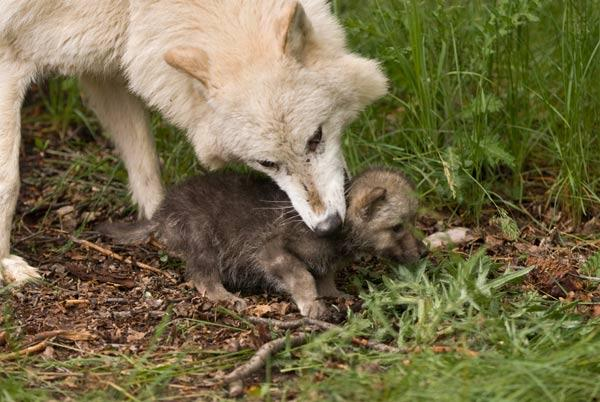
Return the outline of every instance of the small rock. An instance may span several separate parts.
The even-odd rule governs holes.
[[[55,357],[55,350],[51,345],[47,345],[42,354],[42,357],[46,359],[54,359]]]
[[[63,265],[59,264],[53,264],[51,267],[51,271],[52,271],[57,274],[59,274],[61,275],[65,273],[65,268]]]
[[[471,231],[469,229],[461,227],[457,227],[449,230],[435,233],[429,236],[424,239],[424,243],[432,250],[438,249],[450,245],[457,245],[471,241],[475,239],[476,237],[472,235]]]
[[[65,217],[67,215],[72,214],[75,210],[75,208],[71,205],[66,205],[68,206],[64,206],[56,210],[57,215],[61,218]]]
[[[229,385],[229,396],[232,397],[236,397],[241,396],[244,392],[244,387],[243,382],[238,380],[233,382]]]
[[[86,211],[81,214],[82,221],[83,220],[88,222],[92,222],[96,220],[98,216],[99,215],[95,212],[91,211]]]

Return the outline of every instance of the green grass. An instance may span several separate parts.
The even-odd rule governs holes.
[[[392,93],[361,120],[349,133],[347,144],[350,163],[354,167],[375,160],[399,163],[410,171],[433,201],[463,208],[476,218],[483,207],[491,202],[525,202],[530,196],[523,191],[529,181],[539,180],[540,176],[552,177],[547,184],[547,202],[560,207],[577,219],[598,210],[600,159],[597,149],[600,144],[599,128],[600,70],[600,6],[597,1],[556,1],[514,0],[482,1],[376,0],[366,2],[356,1],[335,2],[349,29],[351,41],[357,50],[381,59],[392,83]]]
[[[346,27],[353,50],[380,59],[391,81],[391,94],[370,108],[348,129],[344,141],[347,159],[353,171],[376,162],[402,167],[416,182],[427,209],[444,208],[464,216],[467,222],[478,223],[484,208],[497,210],[497,221],[508,238],[520,234],[510,215],[532,201],[554,208],[578,222],[600,212],[600,3],[596,0],[499,0],[495,1],[389,0],[334,0],[333,6]],[[500,267],[480,252],[465,256],[449,253],[411,269],[397,267],[363,293],[365,312],[351,316],[343,331],[323,334],[295,353],[285,352],[272,362],[281,371],[299,373],[298,380],[282,385],[267,382],[253,392],[256,397],[279,399],[291,394],[301,400],[361,401],[470,400],[495,401],[587,401],[600,399],[600,321],[577,314],[577,303],[558,302],[534,293],[523,293],[518,285],[524,271]],[[125,355],[102,355],[66,361],[27,359],[7,365],[0,377],[0,400],[41,400],[72,397],[81,400],[148,400],[165,393],[169,382],[181,375],[201,377],[208,370],[227,369],[248,357],[248,351],[211,357],[189,350],[162,356],[150,354],[135,358]],[[128,205],[124,198],[126,178],[120,163],[77,151],[77,138],[69,139],[75,150],[58,169],[68,172],[53,179],[55,201],[66,194],[73,180],[89,190],[89,209],[105,207],[109,212]],[[50,125],[64,138],[72,126],[83,126],[95,136],[101,136],[94,118],[80,104],[75,80],[52,80],[43,93],[44,115],[32,117]],[[152,124],[161,157],[165,182],[172,183],[201,170],[184,136],[153,115]],[[114,384],[79,396],[40,377],[47,370],[103,375]],[[351,345],[354,335],[389,341],[412,352],[395,355],[369,352]],[[582,267],[581,274],[600,277],[598,251]],[[34,146],[51,154],[46,138],[41,133]],[[224,394],[207,392],[197,398],[220,398]],[[436,352],[432,347],[447,346],[449,352]]]
[[[300,362],[289,362],[285,369],[290,370],[296,367],[308,367],[320,373],[321,381],[314,382],[311,375],[301,377],[302,400],[392,400],[396,401],[433,400],[456,401],[476,400],[529,401],[545,400],[556,401],[590,400],[600,397],[600,355],[596,352],[600,344],[600,320],[589,321],[576,314],[574,305],[551,302],[532,292],[516,296],[508,285],[526,273],[522,270],[497,276],[496,266],[486,257],[479,253],[466,261],[453,255],[437,267],[426,264],[413,271],[401,268],[384,280],[383,284],[365,296],[366,313],[349,321],[348,332],[327,338],[308,347]],[[413,351],[404,355],[373,353],[348,349],[343,339],[355,334],[392,340],[398,345]],[[440,353],[440,346],[448,346],[451,351]],[[422,352],[413,352],[417,346]]]

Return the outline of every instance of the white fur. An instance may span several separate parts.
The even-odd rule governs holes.
[[[6,282],[16,284],[24,283],[33,279],[39,279],[40,277],[36,269],[30,266],[22,257],[11,255],[0,261],[2,270],[0,279],[4,279]]]
[[[386,80],[376,63],[347,52],[343,31],[324,0],[301,0],[301,7],[292,0],[2,0],[0,7],[0,259],[9,257],[10,226],[18,192],[19,108],[28,85],[35,76],[56,73],[79,76],[90,105],[113,138],[129,174],[132,194],[143,216],[151,217],[162,196],[157,159],[142,103],[158,110],[168,119],[185,130],[201,162],[212,169],[230,161],[241,161],[270,175],[286,191],[305,222],[313,228],[334,212],[344,216],[343,161],[340,142],[343,127],[368,104],[386,92]],[[323,128],[323,142],[316,153],[307,154],[306,143],[321,124]],[[279,169],[270,171],[257,163],[261,160],[277,161]],[[308,191],[319,198],[324,211],[309,203]]]

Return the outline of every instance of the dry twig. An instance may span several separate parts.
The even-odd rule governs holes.
[[[82,341],[89,340],[95,338],[94,334],[84,329],[79,330],[54,330],[41,332],[33,336],[32,341],[37,341],[46,340],[50,338],[59,337],[67,340],[76,341]]]
[[[281,337],[266,343],[259,348],[255,354],[249,361],[238,367],[224,377],[222,381],[225,384],[230,384],[242,380],[255,373],[263,367],[270,356],[279,352],[285,348],[288,343],[291,347],[295,347],[305,343],[308,339],[309,335],[308,333],[301,333],[286,337]]]
[[[67,299],[69,300],[65,300],[65,306],[68,307],[83,305],[87,305],[90,304],[90,301],[85,299]]]
[[[305,326],[314,326],[320,329],[327,330],[337,328],[341,328],[334,324],[324,321],[316,319],[306,318],[288,321],[267,318],[257,317],[245,317],[248,321],[254,324],[264,324],[270,326],[276,327],[282,329],[296,329]]]
[[[48,343],[47,339],[43,341],[38,343],[21,350],[14,352],[2,355],[0,355],[0,361],[8,361],[13,360],[22,356],[27,356],[38,353],[43,352],[46,348]]]
[[[173,280],[170,274],[164,271],[141,262],[136,261],[132,261],[131,258],[126,258],[120,255],[109,249],[103,247],[97,244],[83,239],[79,239],[72,236],[71,239],[74,242],[83,246],[94,250],[102,254],[110,257],[117,260],[128,264],[132,264],[142,269],[156,273],[165,276],[171,280]]]

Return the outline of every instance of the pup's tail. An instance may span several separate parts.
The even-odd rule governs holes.
[[[152,233],[155,232],[158,227],[157,223],[151,220],[139,220],[141,221],[129,222],[103,222],[96,227],[96,231],[112,239],[121,244],[132,244],[141,243],[147,240]]]

